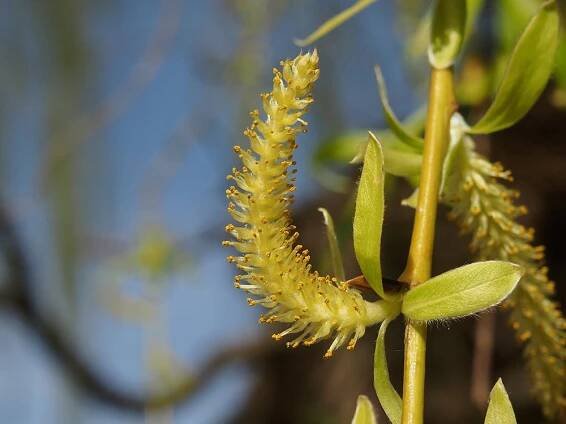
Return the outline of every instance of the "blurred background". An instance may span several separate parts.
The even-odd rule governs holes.
[[[324,345],[288,351],[269,337],[271,329],[256,325],[260,310],[247,307],[244,294],[232,288],[234,269],[225,262],[226,251],[220,247],[226,222],[225,177],[235,163],[231,147],[244,141],[240,131],[248,124],[248,112],[258,106],[258,93],[270,90],[273,66],[301,51],[292,43],[353,2],[342,0],[1,0],[0,31],[0,254],[0,423],[346,423],[351,419],[357,395],[365,392],[377,404],[372,386],[372,359],[376,330],[370,329],[354,352],[339,351],[331,360],[323,360]],[[385,127],[372,68],[381,65],[394,109],[404,119],[424,103],[428,73],[425,60],[427,0],[381,0],[316,44],[320,54],[321,77],[315,91],[316,102],[307,116],[311,130],[299,140],[297,197],[294,219],[320,270],[330,272],[319,206],[327,207],[336,220],[348,276],[358,275],[351,244],[352,199],[358,167],[349,165],[335,138],[350,131]],[[555,77],[537,105],[519,125],[478,142],[482,152],[510,167],[530,213],[524,222],[537,228],[537,242],[546,245],[551,277],[557,281],[557,296],[564,306],[566,271],[563,242],[566,226],[566,55],[563,42]],[[430,329],[428,362],[427,423],[481,422],[484,411],[481,392],[472,396],[474,346],[481,317]],[[486,2],[467,48],[467,59],[458,65],[460,109],[473,118],[485,109],[509,51],[529,15],[531,0]],[[496,376],[502,376],[515,406],[519,422],[543,422],[538,406],[529,393],[529,383],[518,346],[502,312],[481,330],[495,337],[485,383],[491,387]],[[405,182],[389,179],[383,249],[385,275],[394,278],[403,270],[414,212],[399,204],[412,190]],[[466,241],[446,219],[442,208],[435,254],[435,273],[470,261]],[[401,387],[402,325],[398,319],[388,337],[390,367],[394,384]]]

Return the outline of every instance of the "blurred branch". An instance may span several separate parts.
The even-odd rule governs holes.
[[[7,285],[0,293],[0,306],[11,309],[35,333],[61,366],[86,393],[99,400],[121,408],[142,412],[147,409],[160,409],[187,401],[202,390],[225,367],[241,361],[250,361],[268,354],[275,348],[273,343],[257,342],[226,347],[210,357],[199,371],[179,377],[177,383],[167,390],[142,396],[135,395],[113,386],[97,375],[83,359],[55,323],[42,315],[38,307],[33,301],[32,288],[27,261],[14,227],[4,209],[0,206],[0,241],[6,265]]]
[[[492,383],[491,378],[492,359],[493,353],[496,316],[492,311],[482,315],[476,323],[475,334],[475,342],[473,360],[470,394],[472,402],[480,411],[484,411],[488,401]]]
[[[54,141],[61,140],[48,150],[43,168],[40,173],[41,181],[45,181],[47,176],[56,168],[58,164],[74,151],[78,146],[87,141],[123,113],[133,101],[155,77],[170,51],[179,28],[182,15],[182,0],[161,0],[161,12],[156,28],[149,41],[141,57],[135,65],[124,83],[104,101],[93,110],[74,119],[72,125],[51,137]]]

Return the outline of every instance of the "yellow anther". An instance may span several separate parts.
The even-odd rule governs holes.
[[[532,334],[530,331],[525,331],[525,332],[518,335],[518,337],[521,342],[525,342],[527,340],[531,338]]]

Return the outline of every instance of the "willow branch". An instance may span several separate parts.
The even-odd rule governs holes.
[[[399,279],[414,287],[430,278],[432,261],[439,190],[443,160],[448,146],[450,118],[455,108],[453,93],[453,75],[451,69],[438,69],[432,68],[429,89],[429,106],[425,134],[425,141],[420,179],[418,200],[408,258],[406,267]],[[405,333],[405,349],[402,424],[419,424],[423,423],[426,346],[427,329],[426,324],[408,321]]]

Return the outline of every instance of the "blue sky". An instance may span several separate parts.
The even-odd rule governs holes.
[[[250,100],[240,98],[237,84],[218,81],[201,71],[207,67],[205,52],[215,59],[227,59],[237,49],[241,32],[238,22],[221,1],[181,1],[180,29],[158,73],[122,114],[99,131],[77,150],[81,166],[81,178],[77,182],[83,201],[79,212],[85,217],[84,235],[109,237],[133,244],[144,225],[140,188],[155,158],[163,152],[176,128],[188,117],[203,114],[206,118],[196,120],[203,127],[179,160],[161,194],[153,218],[176,239],[181,239],[196,262],[190,272],[180,272],[165,280],[160,299],[168,341],[178,360],[194,370],[223,345],[265,336],[256,325],[258,311],[247,308],[244,295],[231,287],[232,271],[219,244],[227,217],[224,198],[225,178],[233,163],[230,145],[241,142],[241,105]],[[320,140],[341,129],[375,127],[383,124],[371,67],[378,61],[383,68],[397,113],[403,117],[414,109],[419,96],[411,90],[402,61],[401,47],[395,28],[393,1],[382,1],[318,44],[321,57],[321,79],[330,78],[324,85],[334,87],[343,128],[313,118],[311,130],[299,144],[298,206],[321,190],[308,168],[309,159]],[[40,66],[30,66],[27,86],[14,103],[7,108],[3,135],[6,148],[4,196],[16,219],[32,261],[39,302],[46,313],[64,319],[70,316],[61,298],[49,216],[44,194],[37,189],[37,174],[44,150],[47,85]],[[38,340],[10,314],[3,311],[0,330],[0,422],[27,423],[143,423],[140,416],[111,408],[79,395]],[[79,349],[96,370],[124,389],[140,392],[147,379],[143,356],[147,338],[138,324],[125,322],[112,315],[99,300],[101,280],[109,278],[140,287],[135,275],[109,273],[109,258],[86,254],[77,274],[76,311],[72,322],[63,322]],[[124,0],[106,3],[88,17],[86,31],[92,66],[88,82],[84,87],[85,111],[90,110],[120,88],[143,52],[160,14],[160,2],[145,0]],[[272,65],[300,50],[291,43],[294,37],[308,33],[316,24],[350,2],[311,0],[292,3],[263,38],[265,61],[258,88],[268,90]],[[236,367],[227,369],[190,404],[176,408],[174,423],[220,423],[245,397],[250,381],[247,369]],[[34,58],[34,38],[42,34],[28,33],[29,55]],[[24,7],[13,18],[27,22]],[[70,126],[76,117],[69,116]]]

